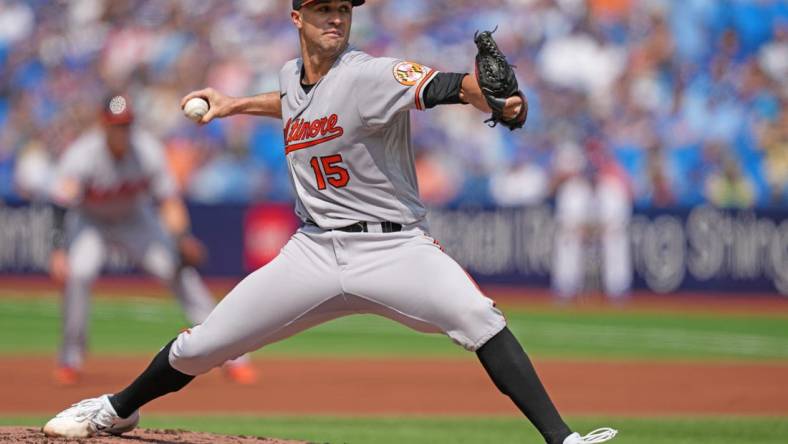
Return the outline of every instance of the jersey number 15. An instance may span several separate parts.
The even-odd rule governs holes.
[[[343,161],[341,154],[319,157],[314,157],[310,159],[310,164],[314,171],[317,183],[318,190],[325,190],[327,186],[326,181],[334,188],[341,188],[346,186],[349,181],[349,170],[337,165]]]

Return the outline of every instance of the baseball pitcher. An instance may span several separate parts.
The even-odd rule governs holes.
[[[229,98],[211,89],[197,91],[183,98],[202,97],[211,105],[201,122],[242,113],[282,119],[287,163],[297,198],[295,211],[304,223],[273,261],[244,278],[199,326],[181,334],[161,350],[150,365],[129,387],[115,394],[83,401],[49,421],[43,431],[51,436],[90,436],[100,429],[118,434],[133,429],[139,420],[138,409],[150,400],[181,388],[226,359],[273,343],[328,320],[355,313],[371,313],[390,318],[422,332],[443,333],[465,349],[475,352],[497,387],[510,397],[550,444],[603,443],[616,433],[611,429],[601,429],[585,437],[571,431],[553,406],[525,352],[506,326],[506,318],[430,235],[424,206],[418,196],[410,133],[410,111],[466,102],[493,115],[487,122],[517,130],[526,121],[527,105],[512,71],[488,31],[475,37],[478,50],[475,75],[444,73],[423,64],[391,58],[375,58],[348,45],[353,8],[364,4],[363,0],[294,0],[291,19],[299,34],[301,57],[286,63],[280,72],[280,91],[244,98]]]

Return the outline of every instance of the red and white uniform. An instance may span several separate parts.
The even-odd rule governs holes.
[[[56,168],[56,175],[50,193],[54,201],[69,208],[66,224],[66,233],[69,271],[65,287],[64,302],[63,342],[60,354],[60,365],[78,369],[82,363],[86,341],[90,289],[106,260],[110,248],[119,248],[135,263],[170,286],[192,324],[202,322],[214,307],[214,301],[195,270],[191,268],[181,268],[173,241],[160,222],[154,203],[172,196],[176,193],[175,184],[166,167],[163,147],[156,139],[144,132],[132,128],[130,148],[120,161],[113,158],[106,144],[106,135],[100,127],[88,131],[66,149]]]
[[[55,200],[62,204],[73,208],[87,217],[101,223],[112,223],[146,211],[155,200],[163,200],[176,194],[175,182],[167,170],[163,145],[151,135],[138,129],[131,129],[130,151],[120,160],[114,159],[106,145],[106,136],[101,128],[97,127],[85,133],[66,149],[58,163],[53,191]],[[68,182],[75,182],[79,185],[74,189]]]

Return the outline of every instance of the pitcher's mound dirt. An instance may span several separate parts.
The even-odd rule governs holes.
[[[39,429],[31,427],[0,427],[0,443],[16,443],[57,444],[61,443],[106,444],[199,444],[308,444],[303,441],[294,441],[248,436],[233,436],[193,432],[181,430],[138,429],[119,437],[108,435],[103,435],[87,439],[47,438]]]

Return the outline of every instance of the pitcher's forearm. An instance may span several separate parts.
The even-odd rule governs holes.
[[[246,97],[233,97],[227,96],[212,88],[205,88],[205,89],[194,91],[184,96],[181,102],[181,108],[183,108],[188,100],[195,97],[201,97],[209,103],[209,107],[208,111],[198,123],[202,124],[206,124],[217,118],[222,118],[240,114],[263,116],[281,119],[281,103],[280,96],[278,91],[274,91]]]
[[[469,74],[463,77],[460,97],[463,101],[472,105],[476,108],[484,112],[492,112],[486,101],[474,74]]]
[[[231,114],[245,114],[270,117],[281,119],[281,106],[280,93],[277,91],[252,96],[235,98],[231,108]]]

